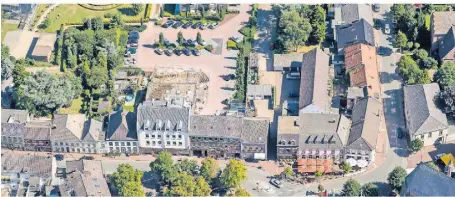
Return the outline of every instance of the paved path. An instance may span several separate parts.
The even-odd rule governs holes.
[[[60,4],[53,4],[49,7],[48,7],[40,17],[33,28],[33,32],[36,32],[38,30],[38,26],[41,25],[41,24],[46,18],[49,13]],[[38,14],[37,12],[36,14]]]

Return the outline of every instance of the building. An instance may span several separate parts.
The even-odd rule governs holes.
[[[348,45],[357,43],[361,43],[373,46],[375,46],[374,37],[374,33],[372,25],[364,19],[361,19],[351,24],[343,26],[337,26],[336,29],[336,35],[335,40],[336,38],[338,54],[344,54],[344,48]]]
[[[432,84],[414,85],[408,85],[403,88],[404,94],[404,107],[406,123],[406,127],[411,141],[419,137],[423,141],[425,146],[440,143],[445,143],[448,133],[448,123],[446,115],[439,109],[437,107],[434,99],[440,90],[438,83],[430,83]]]
[[[336,114],[308,113],[301,113],[300,116],[283,116],[279,117],[278,122],[277,155],[277,159],[292,159],[296,158],[313,159],[333,159],[333,161],[338,162],[343,159],[343,149],[347,142],[350,125],[350,121],[345,116]]]
[[[273,69],[276,71],[299,71],[299,70],[302,65],[302,59],[303,53],[294,53],[290,54],[274,54],[273,57]]]
[[[431,16],[430,22],[431,22],[430,26],[431,40],[431,54],[435,54],[438,50],[439,47],[440,39],[444,37],[455,24],[455,12],[451,11],[447,11],[443,12],[434,12]]]
[[[31,55],[31,58],[37,61],[50,62],[50,57],[54,48],[55,43],[57,39],[57,35],[54,33],[40,33],[36,44]]]
[[[263,160],[267,159],[267,146],[269,126],[269,120],[265,118],[246,118],[231,116],[198,115],[197,115],[190,117],[190,128],[191,150],[194,155],[214,157],[252,159],[258,159]]]
[[[139,144],[141,152],[146,153],[151,153],[159,151],[166,150],[174,153],[187,154],[190,147],[188,133],[190,112],[188,108],[168,106],[154,106],[152,103],[146,102],[139,105],[137,109],[137,127]]]
[[[102,128],[102,123],[96,120],[92,119],[86,119],[85,114],[55,114],[52,123],[51,140],[54,153],[55,152],[84,153],[103,153],[104,149],[104,142],[105,134]]]
[[[365,97],[367,98],[360,99],[355,105],[352,110],[352,122],[347,142],[345,149],[345,159],[352,158],[359,160],[365,160],[370,163],[374,161],[375,153],[378,149],[382,149],[378,145],[378,137],[381,131],[381,122],[383,117],[382,112],[383,107],[379,100],[373,97]]]
[[[317,113],[321,113],[329,111],[330,103],[331,99],[330,98],[331,87],[329,77],[329,56],[319,49],[316,48],[303,55],[302,65],[301,70],[300,89],[299,96],[299,108],[301,112]]]
[[[213,14],[217,12],[217,10],[225,8],[224,9],[228,8],[227,7],[227,4],[176,4],[175,6],[175,10],[174,14],[178,14],[186,12],[195,13],[202,10],[207,11]]]
[[[421,163],[406,177],[401,188],[400,196],[455,196],[455,179],[452,178],[430,167],[425,164]]]
[[[1,112],[1,122],[4,123],[20,123],[22,124],[27,122],[31,120],[30,119],[28,111],[24,110],[6,109],[2,109]]]
[[[109,188],[105,178],[103,174],[102,162],[98,160],[75,160],[71,161],[66,161],[66,178],[64,183],[59,186],[59,190],[60,196],[111,196]]]
[[[341,25],[345,25],[353,23],[362,19],[366,20],[368,23],[373,24],[373,17],[371,5],[365,4],[347,4],[339,5],[339,4],[334,6],[334,18],[332,22],[333,28],[336,26]]]
[[[454,62],[455,60],[455,26],[452,26],[447,33],[447,34],[442,37],[439,41],[439,60],[443,62],[445,61],[449,61]]]
[[[113,112],[109,117],[109,121],[107,130],[106,134],[105,143],[106,152],[113,153],[139,153],[139,143],[137,135],[136,118],[136,114],[132,112],[125,113],[123,112]]]
[[[262,84],[256,85],[248,84],[247,87],[247,98],[251,100],[259,100],[272,98],[272,86],[267,84]]]
[[[347,102],[346,107],[348,110],[352,110],[352,109],[357,102],[359,100],[367,96],[367,88],[365,87],[361,88],[357,87],[348,87],[347,94]]]
[[[357,43],[358,44],[347,45],[345,48],[345,62],[346,72],[349,77],[351,87],[357,87],[361,88],[366,87],[367,95],[372,96],[379,99],[381,91],[380,90],[379,76],[377,64],[376,52],[376,48],[367,44]]]
[[[12,193],[16,193],[20,196],[26,196],[25,194],[32,191],[37,192],[40,194],[44,188],[44,185],[50,184],[51,180],[56,177],[55,176],[57,168],[56,167],[56,161],[54,157],[50,156],[22,155],[16,155],[9,153],[3,153],[1,161],[2,165],[1,179],[1,188],[9,188]]]
[[[50,152],[52,151],[51,140],[51,123],[50,121],[47,121],[43,122],[30,122],[25,125],[24,130],[23,136],[24,142],[24,150],[29,151],[45,151]]]

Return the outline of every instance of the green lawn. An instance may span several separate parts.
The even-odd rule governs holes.
[[[72,102],[71,106],[68,108],[62,108],[58,109],[58,113],[61,114],[79,114],[82,107],[82,98],[80,97],[81,98],[74,99]]]
[[[62,4],[55,9],[55,10],[50,13],[48,18],[52,21],[50,26],[44,30],[47,32],[55,32],[60,29],[60,25],[64,23],[68,24],[75,23],[81,23],[84,19],[89,18],[98,17],[102,17],[106,23],[107,22],[110,21],[110,18],[104,18],[105,14],[109,13],[112,15],[119,13],[122,14],[122,18],[124,21],[139,20],[144,17],[145,11],[145,5],[142,12],[135,16],[132,16],[131,11],[131,4],[125,4],[120,6],[120,7],[105,11],[95,11],[87,9],[77,4]],[[57,16],[60,15],[57,20]]]
[[[428,14],[426,15],[425,16],[425,25],[427,28],[427,30],[430,30],[430,25],[431,21],[429,20],[431,20],[431,16]]]
[[[46,7],[50,4],[42,4],[38,5],[38,6],[34,19],[32,21],[32,27],[33,27],[43,13],[47,8]]]
[[[1,40],[2,42],[5,36],[8,31],[13,31],[18,29],[18,24],[12,24],[2,23],[1,26]]]
[[[123,110],[126,111],[130,112],[134,112],[134,105],[130,105],[128,106],[123,106]]]

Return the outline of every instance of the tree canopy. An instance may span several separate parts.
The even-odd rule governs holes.
[[[143,172],[135,169],[129,164],[120,164],[117,169],[112,175],[113,184],[121,196],[145,196],[145,194],[143,190],[141,181],[143,174]]]
[[[132,4],[132,10],[134,15],[138,15],[139,14],[143,11],[144,7],[144,5],[142,4]]]
[[[284,11],[281,16],[280,22],[280,26],[283,30],[282,29],[283,33],[278,36],[278,40],[282,42],[285,47],[286,51],[296,51],[298,47],[304,44],[308,39],[312,30],[311,24],[310,24],[309,20],[299,16],[299,12],[296,10],[291,10],[289,11]]]
[[[452,85],[447,87],[444,87],[441,92],[438,93],[438,97],[442,106],[443,112],[450,116],[455,117],[455,84]]]
[[[165,182],[170,183],[176,178],[178,174],[177,169],[174,165],[174,162],[173,162],[171,153],[164,151],[159,153],[154,161],[150,163],[150,167],[152,172],[157,174],[159,178]]]
[[[180,173],[185,172],[189,175],[195,175],[199,174],[197,172],[199,167],[196,161],[185,158],[186,159],[184,159],[180,161],[176,164],[176,168],[178,169]]]
[[[99,66],[96,66],[92,68],[90,73],[88,74],[87,83],[90,87],[97,89],[98,88],[101,86],[106,84],[108,79],[108,72],[107,68]]]
[[[219,169],[218,164],[217,164],[215,159],[211,158],[207,158],[202,161],[202,164],[200,168],[200,175],[206,179],[208,181],[209,181],[214,178],[215,178]]]
[[[402,185],[407,175],[406,170],[401,167],[402,166],[397,166],[399,167],[395,167],[392,172],[390,172],[387,179],[389,183],[392,187],[394,189],[397,191],[400,191]]]
[[[420,69],[417,64],[410,56],[406,55],[405,55],[401,57],[397,64],[398,66],[398,71],[408,85],[419,84],[423,84],[430,83],[430,79],[428,73],[425,71]]]
[[[229,192],[227,196],[240,197],[248,197],[253,196],[250,193],[243,188],[239,187],[236,188],[232,191],[230,193]]]
[[[221,175],[220,180],[223,185],[228,188],[238,187],[247,177],[246,172],[247,172],[247,168],[243,162],[243,161],[231,159],[226,167],[223,171]]]
[[[442,88],[447,87],[453,85],[455,85],[455,63],[449,62],[444,62],[441,66],[437,71],[435,75],[436,80]]]
[[[345,174],[346,174],[352,171],[350,164],[345,161],[343,161],[340,166],[340,167],[343,171]]]
[[[12,61],[10,57],[9,50],[8,46],[2,44],[1,65],[1,79],[2,81],[8,79],[12,74],[15,67],[15,65],[13,61]]]
[[[342,193],[345,196],[360,196],[361,188],[361,186],[359,182],[351,178],[345,182],[343,186]]]
[[[413,152],[417,152],[421,150],[422,149],[424,145],[423,141],[419,138],[415,138],[417,139],[412,140],[410,146],[410,147]]]
[[[377,186],[372,183],[365,183],[367,184],[363,185],[361,189],[362,191],[363,196],[379,196],[379,191],[378,186]]]

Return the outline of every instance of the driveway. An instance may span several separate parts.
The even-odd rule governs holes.
[[[248,22],[249,16],[247,12],[251,9],[249,4],[243,4],[239,7],[240,13],[227,21],[214,30],[209,29],[203,30],[196,30],[191,28],[185,29],[181,28],[175,29],[171,27],[166,29],[161,27],[156,26],[152,23],[148,23],[146,31],[140,33],[139,46],[137,52],[137,67],[141,68],[145,71],[151,71],[157,67],[164,67],[193,68],[200,69],[208,75],[210,80],[208,102],[200,115],[213,115],[218,110],[222,110],[226,106],[220,102],[233,96],[235,81],[231,81],[227,82],[222,79],[222,76],[235,73],[237,52],[233,50],[229,51],[226,48],[226,43],[230,36],[235,36],[242,37],[238,31],[242,26]],[[174,55],[171,57],[156,54],[151,46],[158,41],[159,35],[162,32],[165,38],[171,42],[175,43],[177,39],[177,35],[180,30],[186,39],[196,39],[197,32],[201,32],[201,36],[208,44],[213,44],[215,48],[219,44],[221,48],[221,54],[211,54],[205,51],[199,56],[187,56],[183,55],[179,56]]]

